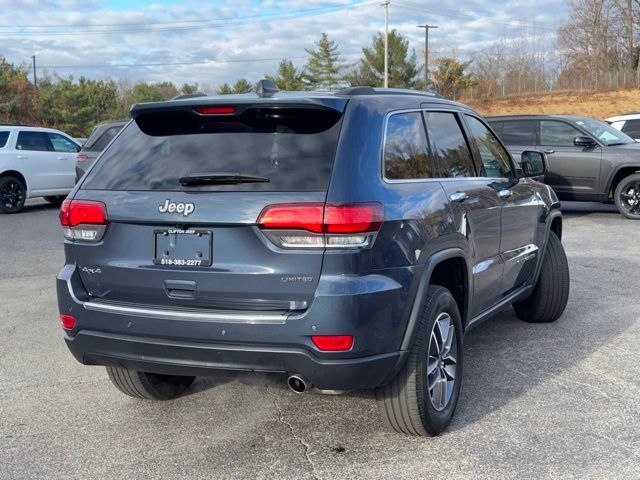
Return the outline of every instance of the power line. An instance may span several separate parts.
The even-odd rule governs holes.
[[[83,30],[77,29],[72,32],[65,31],[57,32],[25,31],[24,28],[64,28],[69,29],[78,27],[73,25],[62,25],[54,27],[48,25],[34,26],[11,26],[15,28],[23,28],[22,30],[0,31],[0,36],[25,36],[38,37],[61,36],[98,35],[117,35],[125,33],[148,33],[196,30],[222,28],[230,26],[272,22],[294,18],[324,15],[340,11],[365,7],[376,4],[376,0],[362,3],[326,7],[290,12],[272,14],[201,21],[177,21],[176,24],[200,22],[194,25],[171,26],[165,27],[153,27],[157,25],[175,24],[168,22],[155,22],[134,24],[134,23],[87,25],[83,26]],[[98,27],[110,27],[107,29],[92,29]],[[128,28],[137,24],[137,28]],[[8,26],[3,24],[0,28]],[[111,28],[115,26],[123,28]]]

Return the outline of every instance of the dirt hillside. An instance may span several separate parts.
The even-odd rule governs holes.
[[[640,89],[605,92],[578,92],[574,91],[564,92],[557,92],[546,94],[510,96],[484,101],[465,101],[483,115],[522,114],[570,114],[591,116],[602,120],[609,117],[635,111],[640,111]]]

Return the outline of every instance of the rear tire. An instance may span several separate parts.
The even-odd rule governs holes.
[[[123,368],[113,367],[106,367],[108,375],[113,385],[123,393],[135,398],[150,400],[169,400],[177,397],[184,393],[197,377],[193,376],[180,376],[156,374],[131,370]]]
[[[376,398],[382,416],[388,426],[398,432],[416,436],[437,435],[447,428],[451,421],[457,404],[461,386],[463,359],[462,338],[463,334],[461,318],[455,299],[447,289],[439,286],[430,286],[427,292],[425,303],[414,341],[405,365],[395,378],[388,384],[376,390]]]
[[[545,254],[539,278],[531,297],[513,304],[517,316],[522,320],[533,323],[544,323],[556,321],[563,313],[568,302],[570,279],[568,264],[565,252],[561,242],[554,232],[550,232]]]
[[[26,187],[20,178],[8,175],[0,178],[0,213],[5,213],[9,214],[16,213],[22,210],[26,199]]]
[[[43,198],[47,201],[47,202],[57,206],[61,206],[66,197],[67,196],[47,196]]]
[[[622,179],[616,188],[614,194],[614,198],[617,209],[621,214],[627,218],[635,220],[640,220],[640,174],[632,174]]]

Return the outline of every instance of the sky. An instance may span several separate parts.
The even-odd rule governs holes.
[[[370,45],[374,34],[384,29],[384,11],[381,0],[221,0],[214,1],[178,0],[0,0],[0,54],[14,64],[27,64],[36,55],[38,76],[55,71],[60,76],[124,79],[135,81],[172,81],[177,84],[190,83],[213,87],[244,77],[253,82],[276,70],[280,59],[287,57],[302,68],[307,58],[306,48],[311,48],[323,31],[338,43],[345,60],[352,63],[360,57],[362,47]],[[462,0],[447,2],[440,0],[389,0],[389,26],[406,36],[420,57],[424,51],[424,30],[415,26],[426,23],[439,26],[430,32],[430,50],[434,56],[450,55],[453,51],[466,58],[499,40],[536,36],[547,50],[553,49],[554,31],[568,19],[564,0],[505,0]]]

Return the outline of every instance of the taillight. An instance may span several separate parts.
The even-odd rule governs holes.
[[[70,240],[99,241],[102,237],[108,223],[106,207],[104,203],[96,201],[80,200],[65,200],[61,207],[59,216],[65,237]]]
[[[298,203],[296,204],[276,204],[265,207],[260,214],[257,221],[258,226],[273,243],[283,248],[365,248],[370,246],[382,224],[384,213],[382,205],[378,203],[355,203],[351,204],[319,203]]]
[[[347,351],[351,349],[353,345],[353,336],[349,335],[321,335],[311,337],[313,343],[319,350],[326,351]]]
[[[76,157],[77,161],[79,162],[83,162],[88,160],[88,155],[80,154],[79,153]]]

